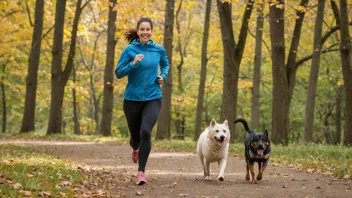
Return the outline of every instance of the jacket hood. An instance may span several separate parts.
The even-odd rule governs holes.
[[[154,41],[150,39],[149,38],[149,43],[147,44],[140,43],[139,39],[134,39],[136,40],[133,40],[131,44],[136,46],[147,45],[155,45]]]

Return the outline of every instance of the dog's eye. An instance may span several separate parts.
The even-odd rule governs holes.
[[[223,132],[226,132],[226,130],[223,130]]]

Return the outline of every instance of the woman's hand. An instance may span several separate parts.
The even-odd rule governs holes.
[[[164,81],[164,78],[163,77],[159,75],[158,77],[157,75],[157,80],[160,85],[163,85]]]
[[[133,60],[133,65],[135,65],[142,61],[142,60],[144,56],[143,54],[138,54],[134,57],[136,58]]]

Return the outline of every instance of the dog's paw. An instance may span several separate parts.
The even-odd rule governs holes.
[[[257,180],[255,179],[253,179],[252,182],[253,184],[257,184]]]
[[[259,182],[262,178],[262,175],[260,174],[257,175],[257,179]]]
[[[218,179],[220,181],[224,181],[224,177],[223,176],[219,176]]]
[[[245,178],[246,180],[250,180],[250,175],[248,173]]]
[[[209,176],[207,176],[206,175],[205,180],[210,181],[211,181],[211,177]]]

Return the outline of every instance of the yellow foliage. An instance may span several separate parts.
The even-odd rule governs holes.
[[[238,89],[245,89],[252,88],[252,83],[253,85],[252,81],[246,80],[239,80],[238,83]]]

